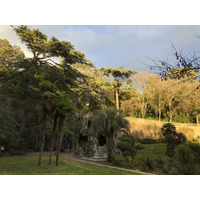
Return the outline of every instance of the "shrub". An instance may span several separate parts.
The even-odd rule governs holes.
[[[129,162],[128,164],[126,160],[125,157],[119,156],[112,156],[111,163],[116,166],[125,167],[131,167]]]
[[[138,143],[139,142],[142,144],[155,144],[158,142],[154,139],[147,138],[143,139],[138,139]]]
[[[153,144],[162,143],[166,143],[166,139],[156,139],[147,138],[143,139],[137,139],[137,143],[138,142],[142,144]]]
[[[154,158],[152,158],[152,155],[148,152],[144,152],[144,154],[136,154],[136,156],[134,158],[133,162],[135,167],[138,169],[146,171],[153,171],[154,167]]]
[[[134,157],[136,153],[135,148],[134,150],[134,146],[135,138],[134,140],[133,136],[128,136],[130,137],[124,136],[120,138],[120,141],[117,145],[118,147],[121,151],[123,156],[129,156]]]
[[[162,174],[169,174],[171,170],[172,166],[172,162],[171,158],[160,156],[162,157],[156,157],[154,161],[154,171]]]
[[[175,151],[174,162],[174,164],[180,174],[190,175],[199,174],[200,174],[200,145],[197,143],[187,143],[178,146]]]

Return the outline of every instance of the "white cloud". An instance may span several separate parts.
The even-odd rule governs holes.
[[[15,45],[20,46],[23,51],[27,57],[32,57],[32,55],[27,49],[25,45],[21,43],[19,38],[16,34],[14,30],[12,30],[11,26],[7,25],[0,25],[0,39],[6,39],[12,44],[10,45]]]

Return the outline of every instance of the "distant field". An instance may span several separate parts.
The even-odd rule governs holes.
[[[64,158],[60,158],[59,166],[57,167],[54,165],[50,166],[46,163],[48,163],[48,157],[44,157],[43,162],[43,166],[38,168],[37,163],[38,156],[17,156],[15,157],[4,157],[0,158],[0,175],[139,175],[139,173],[135,173],[126,171],[99,166],[87,163],[80,162],[75,160]],[[55,163],[54,159],[53,162]]]
[[[135,118],[131,117],[127,117],[128,120],[131,126],[131,133],[137,138],[150,138],[157,139],[162,138],[161,132],[161,128],[164,123],[167,123],[165,122],[160,122],[155,120],[143,119]],[[183,123],[173,123],[176,127],[178,132],[181,132],[185,134],[188,138],[200,136],[200,125],[195,124]]]

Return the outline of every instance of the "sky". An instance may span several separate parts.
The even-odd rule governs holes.
[[[171,40],[177,49],[182,49],[186,53],[192,53],[195,49],[196,51],[200,50],[200,39],[194,35],[200,35],[200,26],[196,25],[152,25],[79,25],[35,25],[33,26],[29,25],[30,29],[36,28],[47,35],[49,39],[54,36],[61,40],[65,40],[70,42],[74,45],[75,49],[84,53],[88,59],[92,61],[97,68],[106,67],[116,68],[122,65],[125,66],[125,69],[130,69],[138,71],[150,71],[149,67],[143,64],[151,64],[150,59],[158,57],[159,58],[168,56],[172,53]],[[0,38],[9,40],[11,44],[20,46],[27,56],[31,56],[31,54],[21,42],[10,26],[4,25],[0,25]]]

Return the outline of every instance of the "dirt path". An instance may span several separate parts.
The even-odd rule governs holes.
[[[100,166],[111,168],[117,169],[130,172],[137,173],[144,175],[155,175],[157,174],[146,173],[148,172],[143,172],[135,170],[128,169],[112,166],[107,165],[99,163],[98,163],[93,160],[85,158],[82,158],[74,157],[73,154],[67,153],[60,153],[60,157],[61,156],[64,158],[68,158],[82,162],[88,163]],[[100,161],[101,159],[97,160],[95,161]]]

